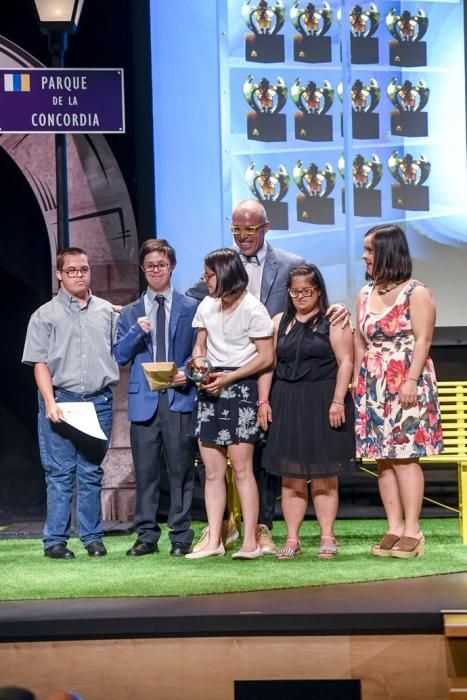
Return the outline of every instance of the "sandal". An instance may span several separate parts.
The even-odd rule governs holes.
[[[391,549],[391,557],[402,558],[413,558],[417,556],[424,556],[425,538],[422,533],[420,538],[409,537],[407,536],[402,536],[397,543],[397,549]]]
[[[324,559],[328,559],[332,558],[336,556],[338,552],[337,542],[334,536],[322,536],[321,539],[321,543],[319,549],[317,553],[318,558]],[[324,540],[330,542],[330,544],[324,544]]]
[[[282,548],[277,552],[276,557],[278,559],[291,559],[301,554],[302,552],[301,547],[301,543],[299,539],[292,538],[288,538]],[[291,547],[288,543],[294,543]]]
[[[375,544],[371,547],[371,553],[375,556],[386,557],[392,555],[392,548],[400,541],[400,537],[396,535],[390,533],[386,533],[380,541],[379,543]]]

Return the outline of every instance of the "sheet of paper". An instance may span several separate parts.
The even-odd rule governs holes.
[[[79,401],[81,402],[61,402],[57,404],[61,409],[63,413],[66,424],[67,423],[81,432],[101,440],[107,440],[107,437],[100,426],[94,404],[91,402]]]

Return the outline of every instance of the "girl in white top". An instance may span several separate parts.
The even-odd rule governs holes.
[[[192,559],[225,554],[221,536],[222,521],[226,502],[225,474],[228,456],[232,464],[242,507],[244,536],[242,548],[231,558],[254,559],[263,554],[256,542],[256,528],[258,517],[258,493],[253,471],[253,455],[255,443],[262,435],[257,423],[257,404],[258,396],[256,374],[271,366],[274,358],[273,341],[273,324],[265,307],[247,290],[248,276],[238,253],[231,249],[219,249],[206,256],[204,277],[209,294],[199,306],[192,325],[198,329],[192,358],[207,358],[214,368],[205,384],[201,384],[193,410],[193,435],[198,438],[200,451],[206,471],[205,499],[209,529],[209,539],[205,547],[185,556]]]

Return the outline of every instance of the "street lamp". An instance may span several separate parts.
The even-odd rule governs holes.
[[[48,36],[49,49],[52,55],[52,67],[57,68],[64,68],[64,55],[67,48],[68,35],[76,33],[83,5],[85,0],[34,0],[36,14],[41,32]],[[55,134],[56,186],[57,210],[57,246],[59,250],[69,246],[69,225],[68,202],[66,134]]]

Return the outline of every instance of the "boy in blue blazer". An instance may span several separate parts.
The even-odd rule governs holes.
[[[140,298],[122,309],[117,328],[117,340],[113,350],[116,360],[123,365],[132,362],[128,390],[128,417],[131,422],[130,437],[136,477],[136,507],[134,527],[137,534],[137,541],[127,552],[128,556],[141,556],[159,551],[157,543],[161,532],[157,517],[159,503],[161,470],[166,463],[170,487],[170,506],[167,523],[170,529],[171,555],[183,556],[192,550],[193,531],[190,527],[194,479],[193,455],[195,446],[192,438],[188,437],[195,387],[187,381],[185,371],[194,343],[194,332],[192,322],[198,302],[176,291],[171,284],[171,276],[176,264],[176,254],[172,246],[163,239],[150,239],[142,244],[139,254],[140,265],[149,286]],[[154,361],[175,361],[178,371],[167,390],[151,391],[140,363]]]

